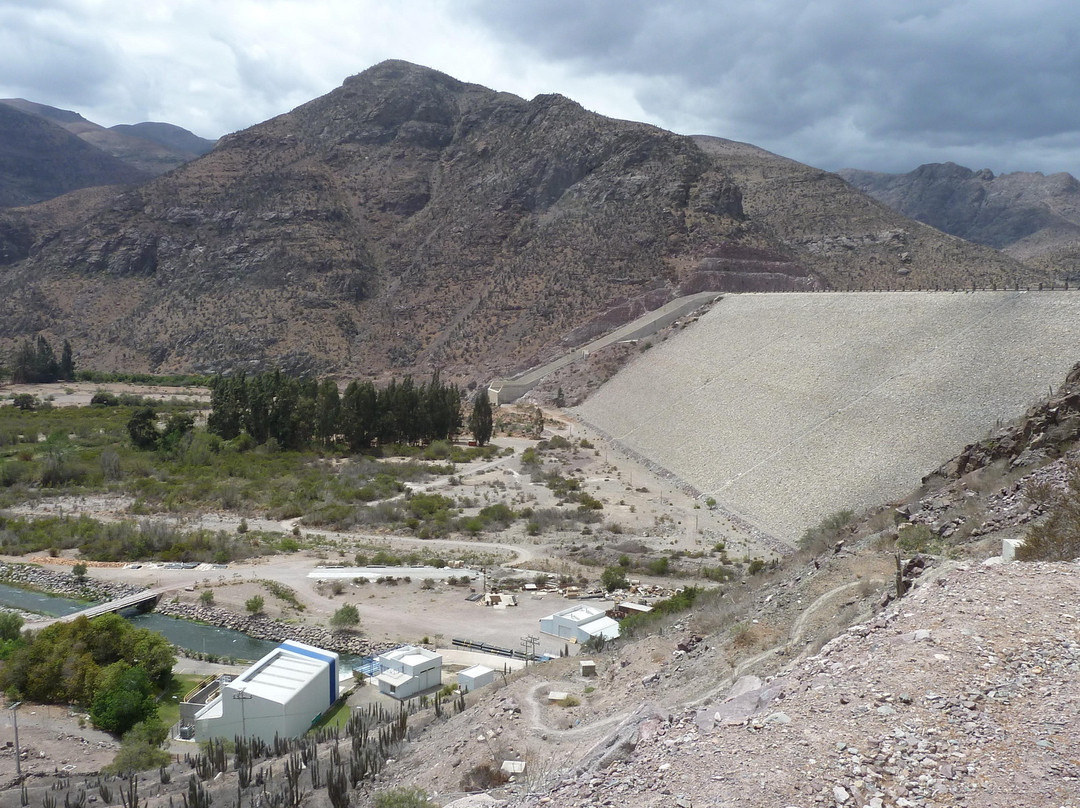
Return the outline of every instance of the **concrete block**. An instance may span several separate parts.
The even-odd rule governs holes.
[[[1002,540],[1002,550],[1001,557],[1004,562],[1009,562],[1014,561],[1017,548],[1024,544],[1023,539],[1011,539],[1007,538]]]

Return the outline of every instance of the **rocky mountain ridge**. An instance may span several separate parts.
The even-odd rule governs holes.
[[[82,188],[136,184],[149,179],[150,175],[86,143],[60,126],[48,120],[0,103],[0,208],[35,204]]]
[[[837,173],[853,186],[905,215],[967,240],[993,247],[1033,266],[1051,270],[1059,277],[1076,278],[1080,263],[1080,182],[1069,173],[1018,172],[996,175],[988,169],[974,170],[951,163],[926,164],[906,174],[888,174],[845,168]]]
[[[182,128],[171,124],[149,122],[131,125],[120,125],[107,128],[88,120],[78,113],[70,110],[64,110],[18,98],[0,99],[0,105],[56,124],[89,145],[129,166],[140,174],[140,181],[164,173],[210,151],[215,142],[201,138]],[[45,160],[51,156],[46,144],[39,144],[38,159]]]
[[[546,95],[527,101],[403,62],[387,61],[349,79],[339,89],[276,118],[224,138],[212,153],[104,203],[96,197],[80,219],[71,206],[9,211],[0,216],[0,287],[8,294],[0,309],[0,344],[7,345],[36,330],[70,339],[82,367],[211,371],[271,365],[344,374],[428,373],[433,369],[476,381],[531,366],[572,346],[575,332],[591,320],[654,307],[679,294],[710,289],[762,290],[1004,283],[1034,274],[1026,267],[996,252],[944,237],[850,191],[838,178],[765,153],[722,149],[642,124],[606,119],[563,97]]]

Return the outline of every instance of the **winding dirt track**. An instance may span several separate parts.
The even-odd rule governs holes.
[[[730,674],[711,686],[699,696],[682,702],[682,707],[697,707],[707,703],[721,693],[731,688],[738,679],[748,670],[801,640],[808,618],[838,595],[861,585],[863,581],[856,581],[837,586],[818,597],[802,611],[793,623],[787,640],[740,662]],[[535,732],[544,734],[550,739],[568,739],[582,737],[621,723],[637,711],[638,707],[628,709],[587,725],[564,729],[553,727],[542,721],[542,700],[537,694],[544,688],[560,685],[549,681],[542,681],[532,687],[523,710],[527,710],[531,729]]]

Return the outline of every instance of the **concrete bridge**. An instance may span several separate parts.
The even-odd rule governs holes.
[[[90,619],[109,613],[113,613],[136,607],[143,611],[148,611],[154,606],[165,592],[169,591],[176,587],[158,587],[89,607],[74,613],[58,617],[47,618],[37,621],[28,622],[26,627],[33,630],[40,630],[53,624],[71,622],[80,617],[84,616]]]

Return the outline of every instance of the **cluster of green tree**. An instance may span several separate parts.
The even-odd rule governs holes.
[[[88,708],[94,726],[107,731],[124,734],[138,723],[155,719],[157,710],[155,693],[168,683],[175,660],[170,644],[160,635],[150,630],[136,628],[118,615],[106,615],[92,619],[80,617],[69,623],[57,623],[36,633],[24,635],[0,672],[0,687],[17,697],[44,703],[73,704]]]
[[[177,387],[208,386],[212,377],[192,374],[176,374],[160,375],[148,373],[90,370],[79,370],[76,374],[76,380],[97,383],[125,383]]]
[[[7,659],[10,655],[19,645],[23,619],[17,612],[9,611],[0,612],[0,659]]]
[[[26,339],[16,351],[12,359],[11,375],[13,383],[19,384],[34,383],[49,383],[63,380],[72,382],[75,378],[75,367],[70,344],[66,339],[63,345],[61,357],[57,359],[52,348],[44,336],[39,335],[34,343]]]
[[[127,425],[129,436],[136,447],[146,450],[158,448],[173,449],[185,435],[192,431],[194,424],[194,417],[187,413],[175,413],[170,416],[163,429],[159,429],[157,422],[157,413],[153,407],[148,406],[135,410]]]
[[[462,429],[462,393],[455,384],[443,384],[437,371],[428,382],[417,385],[407,376],[402,382],[394,379],[380,389],[371,382],[352,381],[341,395],[334,380],[295,379],[276,370],[253,376],[215,377],[211,382],[211,410],[206,429],[228,441],[244,432],[260,445],[272,440],[281,448],[300,449],[315,444],[330,447],[342,441],[350,451],[359,452],[376,445],[427,443],[442,440],[453,440]],[[491,410],[485,394],[480,394],[469,426],[481,446],[491,437]]]

